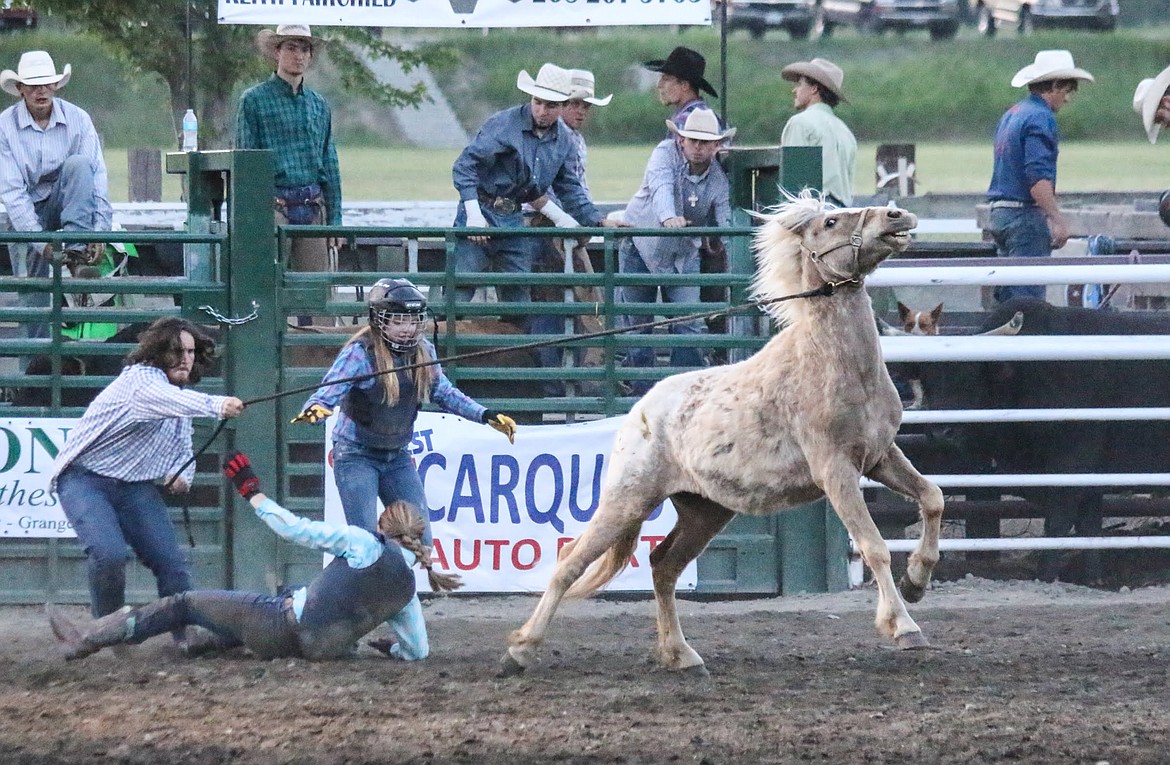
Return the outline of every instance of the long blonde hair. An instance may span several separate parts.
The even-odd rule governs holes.
[[[376,371],[381,372],[395,368],[393,353],[371,327],[366,326],[351,337],[347,344],[358,342],[364,336],[368,336],[373,349]],[[431,389],[435,379],[435,366],[413,368],[409,373],[414,381],[418,404],[428,403]],[[399,399],[399,384],[397,374],[387,374],[379,375],[384,395],[384,403],[390,406],[397,404]],[[433,360],[425,342],[420,338],[412,356],[408,360],[408,365],[428,363]]]
[[[405,501],[399,500],[387,506],[378,520],[378,530],[386,537],[394,540],[415,555],[417,564],[426,569],[431,589],[437,592],[450,592],[462,586],[461,576],[454,574],[442,574],[434,571],[429,547],[423,544],[421,540],[425,525],[416,508]]]

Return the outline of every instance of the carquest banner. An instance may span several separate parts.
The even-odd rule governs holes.
[[[711,0],[218,0],[218,22],[225,24],[259,24],[274,25],[292,23],[326,26],[400,27],[405,28],[460,28],[571,27],[630,25],[711,25]]]
[[[565,425],[520,426],[513,446],[496,430],[452,415],[424,412],[417,418],[413,442],[408,446],[423,482],[430,511],[434,541],[435,570],[462,575],[465,592],[540,592],[547,587],[561,546],[580,534],[597,509],[613,440],[622,417]],[[638,544],[626,570],[609,586],[609,590],[653,590],[648,555],[675,525],[676,513],[667,501],[643,523]],[[326,424],[325,520],[342,525],[345,521],[332,470],[332,416]],[[692,562],[680,577],[678,589],[693,590],[697,582],[697,566]],[[425,571],[417,574],[420,589],[427,591]]]

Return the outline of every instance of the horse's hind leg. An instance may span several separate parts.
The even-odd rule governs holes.
[[[924,478],[914,467],[897,446],[892,446],[886,456],[868,473],[868,477],[917,502],[922,522],[922,533],[918,544],[909,557],[907,571],[899,583],[899,588],[904,598],[911,603],[921,600],[930,581],[933,569],[939,560],[938,542],[944,503],[943,495],[938,486]]]
[[[500,676],[517,675],[530,665],[560,602],[571,585],[578,580],[588,567],[608,550],[632,535],[636,537],[641,525],[662,499],[628,491],[628,486],[614,485],[604,491],[597,511],[585,529],[558,561],[548,586],[527,622],[509,636],[509,647],[501,661]]]
[[[668,536],[655,549],[650,556],[657,607],[658,659],[666,669],[679,670],[702,667],[704,663],[700,655],[691,648],[686,641],[677,616],[675,593],[678,579],[685,567],[703,551],[713,536],[719,532],[733,516],[733,512],[718,504],[692,494],[679,494],[671,498],[678,514],[677,523]]]

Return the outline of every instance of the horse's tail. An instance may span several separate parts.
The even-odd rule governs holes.
[[[580,578],[567,590],[565,597],[578,599],[588,597],[609,583],[627,567],[638,543],[642,524],[635,524],[632,528],[628,529],[599,559],[589,566]],[[573,540],[562,549],[559,557],[569,553],[578,540]]]

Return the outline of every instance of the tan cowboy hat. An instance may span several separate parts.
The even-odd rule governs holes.
[[[737,128],[720,129],[718,118],[713,110],[697,108],[688,115],[684,125],[681,129],[669,118],[665,122],[669,129],[677,135],[698,140],[711,141],[720,141],[728,139],[734,136]]]
[[[802,76],[822,85],[832,92],[842,101],[849,103],[842,90],[843,80],[843,72],[841,68],[829,60],[821,58],[815,58],[810,61],[804,62],[797,62],[784,67],[781,73],[783,79],[794,82],[798,81]]]
[[[314,37],[309,26],[301,24],[278,25],[275,31],[265,29],[256,34],[256,43],[261,52],[270,59],[276,59],[278,47],[284,42],[291,39],[298,39],[306,41],[312,46],[314,53],[327,44],[323,38]]]
[[[573,89],[569,71],[551,63],[545,63],[540,69],[535,80],[523,69],[519,74],[517,80],[517,88],[523,92],[546,101],[562,103],[568,100]]]
[[[1017,72],[1011,81],[1011,87],[1023,87],[1035,83],[1054,80],[1073,79],[1094,82],[1094,77],[1088,72],[1075,66],[1072,55],[1068,50],[1043,50],[1038,52],[1033,63],[1026,66]]]
[[[56,84],[58,89],[65,86],[71,78],[71,64],[66,64],[59,75],[56,71],[56,67],[49,53],[39,50],[22,53],[16,72],[7,69],[0,73],[0,88],[15,96],[21,96],[16,84],[34,85]]]
[[[1136,88],[1133,100],[1134,111],[1140,115],[1149,140],[1151,144],[1155,143],[1162,126],[1154,122],[1154,118],[1161,100],[1170,86],[1170,67],[1166,67],[1154,78],[1143,79]]]
[[[587,70],[572,69],[569,70],[572,89],[570,93],[569,100],[580,100],[593,105],[602,106],[608,105],[612,98],[612,94],[602,98],[595,98],[595,82],[593,73]]]

